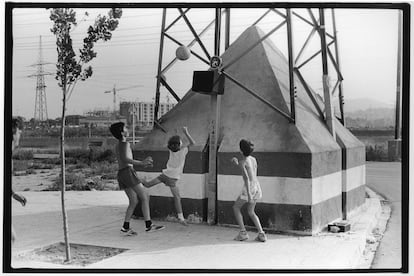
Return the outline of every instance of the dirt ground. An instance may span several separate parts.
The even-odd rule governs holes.
[[[71,262],[65,262],[66,256],[65,244],[61,243],[56,243],[42,248],[38,248],[26,253],[17,255],[16,260],[25,262],[30,261],[43,262],[68,265],[85,266],[119,254],[127,249],[103,247],[89,245],[75,244],[70,245]],[[17,171],[12,177],[12,184],[14,192],[30,191],[41,192],[54,184],[55,180],[60,175],[60,167],[58,166],[52,169],[40,169],[32,170],[32,173],[28,174],[24,171]],[[116,190],[118,186],[116,180],[106,179],[104,180],[99,180],[105,182],[105,190]],[[87,169],[79,169],[77,173],[85,173]],[[100,174],[93,177],[96,178],[101,178]]]
[[[66,249],[65,244],[61,242],[36,249],[32,251],[23,253],[15,257],[17,261],[28,261],[45,262],[59,264],[63,264],[79,266],[85,266],[119,254],[127,250],[128,249],[105,247],[89,245],[75,244],[70,244],[70,252],[71,260],[66,262]]]
[[[60,167],[56,166],[55,168],[51,169],[39,169],[33,170],[33,173],[29,174],[24,171],[19,171],[15,173],[12,178],[12,184],[14,192],[23,191],[43,191],[48,189],[48,187],[53,186],[55,180],[60,174]],[[101,179],[102,175],[95,175],[92,177],[85,177],[86,182],[91,181],[94,179],[99,179],[99,181],[103,182],[105,190],[114,190],[118,189],[118,185],[117,180],[113,179]],[[75,173],[85,174],[89,169],[78,169]]]

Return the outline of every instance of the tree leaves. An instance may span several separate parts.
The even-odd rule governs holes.
[[[56,36],[56,43],[58,55],[56,76],[55,77],[60,87],[64,87],[64,82],[68,85],[75,83],[78,79],[85,80],[91,76],[93,72],[91,65],[83,69],[83,66],[88,63],[98,55],[94,50],[95,43],[99,41],[109,41],[112,37],[112,32],[118,27],[119,21],[122,15],[122,9],[116,8],[111,9],[106,16],[98,15],[93,26],[88,26],[87,35],[83,40],[83,45],[79,52],[80,54],[78,60],[76,60],[76,55],[73,49],[72,40],[70,35],[71,31],[77,25],[75,9],[69,8],[56,8],[51,10],[50,19],[54,24],[50,31]],[[86,11],[85,16],[89,15]]]

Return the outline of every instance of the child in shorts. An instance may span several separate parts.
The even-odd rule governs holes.
[[[149,188],[160,183],[163,183],[170,188],[172,194],[174,198],[174,203],[177,214],[178,219],[181,224],[187,226],[188,225],[184,218],[183,213],[180,194],[178,186],[176,185],[178,180],[179,180],[183,171],[186,156],[188,152],[190,146],[194,145],[195,143],[193,139],[189,133],[187,127],[183,127],[183,131],[189,142],[189,144],[184,146],[181,140],[181,137],[177,135],[170,137],[169,142],[168,140],[169,158],[166,167],[159,176],[154,179],[150,181],[142,180],[145,187]]]
[[[13,133],[12,140],[12,153],[19,145],[21,134],[23,130],[23,122],[18,118],[13,118],[12,121],[12,135]],[[22,195],[14,192],[12,187],[11,189],[11,197],[21,203],[22,206],[25,206],[27,202],[27,199]],[[12,223],[11,228],[11,240],[13,244],[16,239],[16,233]],[[11,163],[12,167],[12,172],[13,170],[13,159]]]
[[[138,196],[141,201],[141,209],[144,217],[146,228],[145,232],[151,232],[164,229],[166,227],[153,224],[150,217],[149,197],[143,186],[142,182],[133,167],[133,165],[147,167],[152,165],[152,158],[148,157],[142,161],[136,160],[133,159],[132,151],[129,143],[126,139],[129,134],[127,128],[123,122],[119,122],[111,125],[110,127],[110,131],[115,138],[119,141],[117,146],[118,172],[117,177],[120,189],[124,190],[129,200],[129,204],[127,208],[123,225],[121,229],[121,233],[130,236],[138,234],[130,226],[130,220],[135,209],[138,203]]]
[[[233,205],[233,209],[236,220],[240,228],[240,233],[233,239],[239,241],[244,241],[249,238],[243,221],[243,217],[241,211],[242,206],[247,203],[247,208],[249,216],[255,225],[258,231],[258,235],[255,239],[256,241],[265,242],[267,239],[262,227],[259,219],[255,212],[256,203],[262,196],[261,188],[257,178],[257,162],[255,158],[249,154],[253,153],[254,146],[249,140],[242,139],[239,144],[240,150],[243,156],[239,161],[236,157],[233,157],[231,161],[235,164],[240,167],[244,183],[241,193]]]

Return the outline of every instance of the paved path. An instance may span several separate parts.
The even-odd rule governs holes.
[[[401,162],[367,162],[366,170],[367,180],[367,185],[385,198],[384,204],[388,205],[391,210],[391,216],[386,226],[386,230],[377,250],[372,264],[372,268],[380,269],[383,268],[401,268],[402,264],[402,242],[401,231],[402,227],[401,198],[401,194],[402,188],[401,183]]]
[[[177,269],[336,269],[369,268],[359,266],[361,257],[365,247],[366,237],[376,223],[376,219],[381,210],[379,200],[369,198],[359,212],[350,218],[352,232],[336,234],[325,232],[313,237],[305,237],[269,234],[267,243],[254,242],[255,232],[249,232],[250,240],[246,242],[237,242],[232,240],[238,231],[234,228],[193,224],[188,227],[172,222],[159,222],[168,226],[165,230],[154,233],[144,233],[144,221],[135,219],[130,224],[140,233],[134,237],[123,237],[119,233],[127,202],[126,196],[120,191],[68,191],[66,195],[70,234],[69,239],[73,243],[105,246],[130,249],[123,253],[88,266],[86,268],[137,269],[156,269],[160,268]],[[58,242],[63,241],[63,235],[60,206],[60,192],[21,192],[28,198],[28,205],[23,207],[13,200],[13,223],[19,238],[14,245],[12,266],[16,268],[22,267],[41,268],[69,268],[72,266],[38,262],[20,262],[18,256],[22,253]]]

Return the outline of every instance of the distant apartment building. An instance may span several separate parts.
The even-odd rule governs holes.
[[[79,119],[79,123],[82,125],[96,127],[108,127],[113,123],[121,121],[122,122],[126,123],[127,121],[126,117],[124,116],[114,116],[113,112],[106,110],[95,110],[93,111],[89,111],[84,114],[84,117]]]
[[[154,115],[155,103],[151,102],[135,102],[136,108],[135,119],[135,123],[137,127],[152,127],[154,120]],[[120,115],[127,118],[127,124],[131,126],[133,122],[133,118],[132,107],[134,102],[120,102]],[[159,103],[158,119],[159,118],[172,109],[176,105],[173,103]]]

